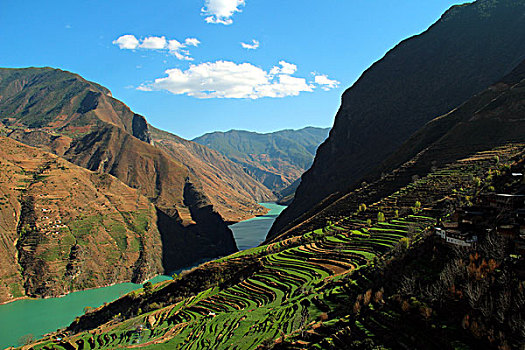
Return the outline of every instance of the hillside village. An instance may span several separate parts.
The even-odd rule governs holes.
[[[459,246],[466,247],[474,247],[478,240],[483,239],[487,232],[494,231],[503,236],[513,241],[515,245],[515,249],[514,253],[521,255],[525,254],[525,195],[523,190],[516,194],[501,193],[483,194],[479,196],[479,198],[474,206],[464,207],[457,209],[451,218],[452,220],[443,222],[437,225],[435,233],[448,243]]]

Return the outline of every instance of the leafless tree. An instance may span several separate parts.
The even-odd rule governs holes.
[[[416,286],[416,279],[414,275],[407,276],[405,275],[402,280],[400,284],[400,292],[405,295],[410,295],[414,293]]]
[[[505,321],[507,310],[508,310],[510,305],[511,295],[510,291],[506,290],[505,290],[500,293],[498,297],[496,311],[495,315],[498,322],[502,323]]]
[[[483,290],[482,289],[481,284],[474,281],[470,281],[466,283],[465,288],[465,293],[467,297],[467,299],[470,305],[473,309],[478,309],[479,305],[478,304],[482,295]]]

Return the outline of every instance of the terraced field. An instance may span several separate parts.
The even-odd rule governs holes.
[[[118,348],[171,349],[251,349],[278,344],[285,338],[290,339],[306,331],[312,332],[338,304],[333,301],[349,292],[335,282],[341,279],[353,280],[353,289],[359,289],[366,277],[357,271],[369,269],[397,249],[406,249],[429,233],[437,220],[447,213],[447,203],[465,201],[490,181],[490,174],[500,168],[513,157],[522,156],[525,148],[520,145],[482,153],[435,171],[363,210],[347,212],[346,216],[327,218],[327,224],[300,237],[294,237],[244,251],[211,263],[222,264],[249,257],[256,257],[262,266],[253,273],[228,286],[219,281],[214,286],[174,303],[126,320],[115,319],[92,330],[73,335],[60,336],[59,341],[54,334],[29,348],[34,349],[114,349]],[[372,319],[365,325],[352,319],[352,324],[365,334],[372,334],[376,328],[389,323],[387,314],[376,320]],[[297,348],[316,346],[298,339]],[[480,185],[472,180],[475,176],[483,180]],[[332,322],[350,322],[350,320],[336,320]],[[191,278],[191,274],[182,278]]]

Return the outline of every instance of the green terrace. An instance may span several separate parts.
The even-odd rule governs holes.
[[[31,349],[111,349],[134,347],[148,349],[252,349],[260,345],[270,346],[286,339],[297,339],[297,348],[310,346],[322,349],[321,345],[307,344],[298,336],[306,330],[310,331],[327,319],[328,314],[341,304],[340,297],[348,295],[348,288],[360,290],[368,286],[365,270],[372,269],[396,249],[406,249],[428,235],[443,211],[435,210],[436,203],[452,196],[460,200],[478,189],[471,179],[475,176],[485,179],[489,169],[498,167],[492,153],[455,163],[426,176],[363,210],[355,212],[299,237],[294,237],[234,254],[210,264],[222,264],[248,257],[257,258],[261,265],[260,269],[229,286],[219,283],[197,294],[168,305],[150,305],[152,310],[122,321],[118,315],[111,321],[95,329],[67,337],[49,336]],[[385,312],[374,312],[371,319],[331,319],[324,326],[334,323],[343,325],[352,324],[353,331],[371,336],[395,321],[395,317]],[[503,149],[497,152],[500,159],[507,159],[521,152],[521,147],[513,152]],[[373,296],[368,295],[367,308],[374,309]],[[164,282],[158,292],[170,284]],[[348,282],[344,285],[337,282],[343,279]],[[325,346],[332,340],[323,339]],[[192,278],[190,273],[180,278]],[[414,205],[417,200],[421,205]]]
[[[204,348],[225,349],[233,348],[252,349],[266,340],[279,337],[281,333],[287,334],[318,318],[324,308],[329,308],[324,301],[326,294],[319,289],[327,280],[370,264],[373,259],[381,256],[398,244],[399,240],[408,234],[408,228],[402,229],[402,224],[415,225],[421,234],[433,222],[431,218],[411,216],[392,224],[392,229],[385,222],[367,229],[343,230],[335,226],[326,227],[323,234],[313,233],[305,238],[309,243],[284,248],[278,252],[262,257],[263,269],[237,284],[225,289],[214,287],[166,308],[147,313],[115,325],[104,326],[104,333],[86,332],[71,338],[67,343],[78,349],[94,349],[113,348],[141,344],[145,347],[168,348],[200,349]],[[35,349],[57,348],[70,348],[64,341],[49,340],[35,346]],[[333,290],[327,294],[331,295],[339,291]],[[153,345],[158,341],[165,345]]]

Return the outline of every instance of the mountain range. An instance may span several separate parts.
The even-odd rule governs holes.
[[[173,136],[171,141],[172,147],[164,146],[159,138],[152,140],[150,128],[144,117],[134,113],[123,103],[111,97],[109,90],[69,72],[48,68],[30,68],[26,69],[4,69],[0,71],[0,113],[3,123],[12,131],[9,136],[30,145],[42,147],[90,169],[112,173],[129,185],[136,187],[141,186],[143,192],[161,206],[171,206],[166,211],[184,210],[181,200],[182,188],[186,175],[193,175],[192,181],[213,182],[227,195],[238,199],[239,206],[231,203],[216,208],[226,221],[236,221],[264,213],[264,209],[255,202],[271,199],[273,194],[244,173],[240,168],[218,153],[208,149],[204,150],[198,145]],[[125,163],[141,158],[141,154],[150,154],[148,158],[157,158],[150,166],[149,171],[155,171],[157,166],[174,167],[169,172],[161,171],[156,178],[143,173],[144,159],[140,167],[130,167]],[[185,148],[187,153],[183,157],[178,153],[166,154],[166,149],[175,152],[174,139],[179,140],[179,148]],[[215,169],[206,168],[199,155],[208,152],[204,161],[211,160],[216,165]],[[232,169],[228,173],[241,178],[229,178],[223,171],[217,176],[212,173],[220,168]],[[189,154],[192,158],[192,170],[188,174],[188,162],[184,163]],[[170,138],[169,133],[163,133],[161,137]],[[152,143],[162,145],[163,152]],[[214,194],[210,193],[209,198],[214,201]],[[168,180],[172,173],[179,173]]]
[[[223,154],[236,163],[242,166],[245,171],[262,183],[280,198],[286,197],[295,191],[296,183],[303,173],[310,167],[318,146],[328,137],[329,128],[306,127],[298,130],[285,130],[269,133],[258,133],[241,130],[231,130],[227,132],[215,132],[206,134],[192,140],[213,149]],[[287,191],[288,186],[292,186],[291,189]]]
[[[138,282],[164,272],[169,272],[200,260],[224,255],[237,250],[228,224],[264,214],[267,210],[256,203],[273,201],[278,197],[240,162],[199,143],[187,140],[149,125],[144,117],[132,112],[126,105],[112,97],[109,90],[72,73],[52,68],[27,68],[23,69],[0,69],[0,127],[5,147],[19,150],[16,158],[3,157],[3,162],[18,164],[18,173],[34,174],[36,180],[26,188],[12,187],[9,197],[17,198],[16,202],[6,202],[7,207],[2,216],[9,233],[2,237],[7,248],[5,258],[11,262],[0,275],[6,286],[0,292],[0,302],[24,296],[56,296],[76,290],[127,281]],[[89,184],[80,195],[68,187],[78,204],[72,207],[83,213],[62,213],[56,208],[44,213],[45,205],[38,200],[42,197],[63,198],[63,188],[46,186],[48,175],[40,176],[39,169],[46,167],[48,163],[30,164],[34,153],[43,158],[54,157],[68,164],[65,168],[79,171],[77,178],[91,178],[97,174],[104,175],[124,193],[136,191],[136,209],[129,203],[121,203],[127,210],[117,222],[103,219],[110,215],[91,205],[100,194],[96,185]],[[273,161],[284,165],[271,169],[273,178],[283,178],[282,187],[299,177],[309,164],[325,130],[307,127],[299,131],[288,130],[267,136],[256,145],[271,152]],[[128,217],[145,213],[147,231],[138,237],[129,236],[139,231]],[[126,268],[104,272],[119,254],[127,256]],[[105,250],[96,252],[89,248],[94,241],[106,242],[103,231],[111,236],[112,243]],[[44,223],[47,219],[58,231],[47,243],[38,237],[52,233]],[[93,241],[85,240],[87,222],[99,223],[90,232]],[[49,244],[58,245],[52,249],[61,251],[51,258],[44,254]],[[125,251],[128,244],[139,250],[139,255]],[[251,161],[252,169],[272,166]],[[54,169],[53,176],[59,178],[65,177],[59,169]],[[153,205],[154,211],[150,207],[137,204],[144,200]],[[246,140],[236,145],[240,149],[251,141]],[[115,203],[114,213],[124,211]],[[16,141],[37,148],[22,147]],[[96,264],[86,264],[92,258]]]
[[[64,161],[73,163],[96,174],[108,174],[112,182],[119,183],[122,193],[136,191],[155,208],[144,225],[148,228],[141,238],[145,242],[130,241],[128,230],[134,224],[121,219],[118,224],[104,219],[107,214],[91,207],[92,201],[85,198],[98,198],[97,186],[91,185],[83,189],[85,195],[79,196],[72,192],[79,204],[73,207],[85,212],[80,223],[75,220],[79,215],[52,210],[52,214],[36,216],[33,202],[43,196],[60,198],[64,195],[60,186],[39,186],[30,182],[30,188],[20,189],[17,201],[6,203],[10,208],[2,218],[13,233],[3,237],[5,247],[14,247],[5,258],[13,263],[0,277],[8,287],[2,291],[2,301],[26,295],[37,296],[55,296],[75,290],[126,281],[140,281],[162,272],[168,272],[202,259],[219,256],[236,251],[235,241],[225,221],[236,221],[262,214],[267,210],[256,203],[274,198],[271,192],[248,175],[237,165],[218,153],[197,144],[151,128],[143,117],[134,113],[123,103],[111,97],[109,90],[72,73],[50,68],[0,69],[0,110],[2,133],[9,138],[3,141],[6,145],[15,140],[40,149],[47,157],[54,154]],[[102,232],[118,231],[121,242],[119,249],[131,244],[140,254],[127,254],[128,267],[107,273],[98,273],[111,266],[112,257],[122,254],[109,248],[96,252],[88,248],[89,242],[81,239],[86,233],[86,222],[99,222],[100,229],[92,232],[94,241],[106,242]],[[39,220],[48,220],[61,228],[54,244],[60,244],[60,254],[51,258],[39,255],[48,244],[37,238],[50,232]],[[73,274],[55,264],[71,251],[69,265],[79,267]],[[19,162],[30,160],[35,152],[20,148],[18,159],[3,159],[7,162]],[[38,172],[34,167],[20,163],[18,172],[30,174]],[[83,276],[78,280],[67,279],[70,274]],[[130,215],[139,215],[123,202]],[[67,239],[60,237],[66,230],[70,230]],[[95,266],[83,263],[92,259],[96,261]],[[60,178],[66,176],[58,174],[61,168],[53,174]],[[78,178],[91,178],[92,175],[79,175]],[[145,241],[153,242],[149,250]],[[136,195],[132,201],[140,202]],[[63,167],[71,170],[72,164]],[[150,207],[142,205],[144,211]],[[42,163],[37,168],[46,166]]]
[[[313,164],[301,178],[292,204],[278,217],[262,245],[207,262],[170,280],[136,290],[111,303],[85,312],[68,326],[28,346],[34,349],[87,349],[142,348],[223,349],[514,349],[525,343],[525,259],[525,23],[525,1],[480,0],[451,8],[426,32],[403,41],[372,66],[345,92],[330,135],[317,151]],[[192,243],[225,255],[235,250],[230,233],[208,197],[202,178],[209,168],[192,169],[193,162],[175,159],[179,157],[203,156],[206,145],[184,150],[191,143],[150,127],[141,116],[123,117],[119,127],[108,120],[69,124],[43,124],[31,116],[31,107],[49,92],[23,99],[19,82],[0,91],[0,106],[5,96],[18,96],[24,108],[7,110],[1,130],[0,166],[4,167],[2,215],[5,271],[2,278],[15,287],[0,291],[11,298],[15,290],[37,294],[42,290],[66,292],[76,278],[87,284],[81,271],[95,271],[104,277],[108,270],[78,258],[106,248],[110,261],[126,255],[120,271],[113,272],[112,279],[127,279],[165,269],[178,255],[170,248]],[[259,174],[263,182],[275,168],[292,169],[299,157],[284,157],[280,141],[271,152],[257,143],[254,135],[235,131],[204,136],[198,141],[220,149],[225,162],[233,163],[241,174]],[[92,97],[81,96],[69,120],[93,117]],[[102,248],[89,246],[85,229],[97,224]],[[136,163],[156,176],[155,187],[134,168]],[[281,191],[286,185],[271,181],[263,187]],[[87,214],[76,201],[94,203]],[[16,140],[43,145],[34,149]],[[69,204],[60,212],[59,202]],[[162,253],[154,247],[161,241]],[[51,233],[60,239],[46,239]],[[46,275],[42,282],[34,276]]]

